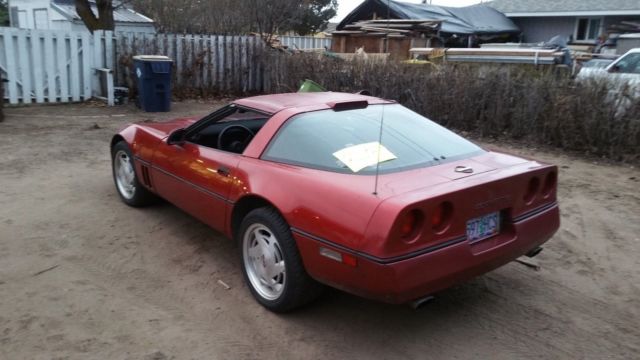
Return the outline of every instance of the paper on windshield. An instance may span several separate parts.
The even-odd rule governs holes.
[[[356,173],[368,167],[381,163],[397,159],[397,157],[383,145],[378,142],[372,142],[348,147],[332,154],[352,171]]]

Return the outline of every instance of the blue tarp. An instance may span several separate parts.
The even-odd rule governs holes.
[[[383,0],[367,0],[352,12],[336,28],[341,31],[346,25],[363,20],[371,20],[374,14],[379,18],[387,18],[387,14],[392,19],[410,19],[439,20],[443,21],[441,29],[441,33],[467,35],[474,34],[478,35],[489,34],[520,34],[520,30],[513,22],[502,13],[490,7],[482,5],[476,5],[459,8],[421,4],[417,4]]]

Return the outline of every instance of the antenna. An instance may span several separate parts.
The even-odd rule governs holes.
[[[375,181],[374,190],[373,195],[378,195],[378,189],[380,169],[381,152],[384,124],[384,120],[385,108],[386,106],[383,102],[382,107],[380,126],[378,146],[378,153],[376,166]]]
[[[378,153],[376,165],[376,169],[374,189],[373,195],[378,196],[378,190],[380,170],[380,165],[382,142],[384,125],[384,121],[385,109],[386,106],[383,102],[382,107],[380,126],[378,146]],[[389,50],[389,41],[390,19],[390,4],[391,0],[387,0],[387,22],[386,27],[387,29],[385,37],[385,51],[388,52]]]

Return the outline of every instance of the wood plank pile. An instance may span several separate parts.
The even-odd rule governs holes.
[[[345,26],[345,30],[336,31],[332,34],[345,35],[370,35],[375,36],[388,35],[392,37],[404,37],[413,35],[428,34],[436,34],[440,29],[442,22],[441,20],[421,19],[410,20],[404,19],[380,19],[376,20],[369,20],[361,21]]]
[[[561,63],[565,53],[557,49],[529,48],[411,48],[412,58],[424,58],[427,60],[437,60],[459,62],[476,62],[499,63],[530,64],[539,65],[553,65]]]

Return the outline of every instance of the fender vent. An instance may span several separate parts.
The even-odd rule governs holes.
[[[149,170],[148,166],[142,165],[141,164],[142,179],[143,185],[144,185],[149,188],[152,188],[151,180],[150,179]]]

